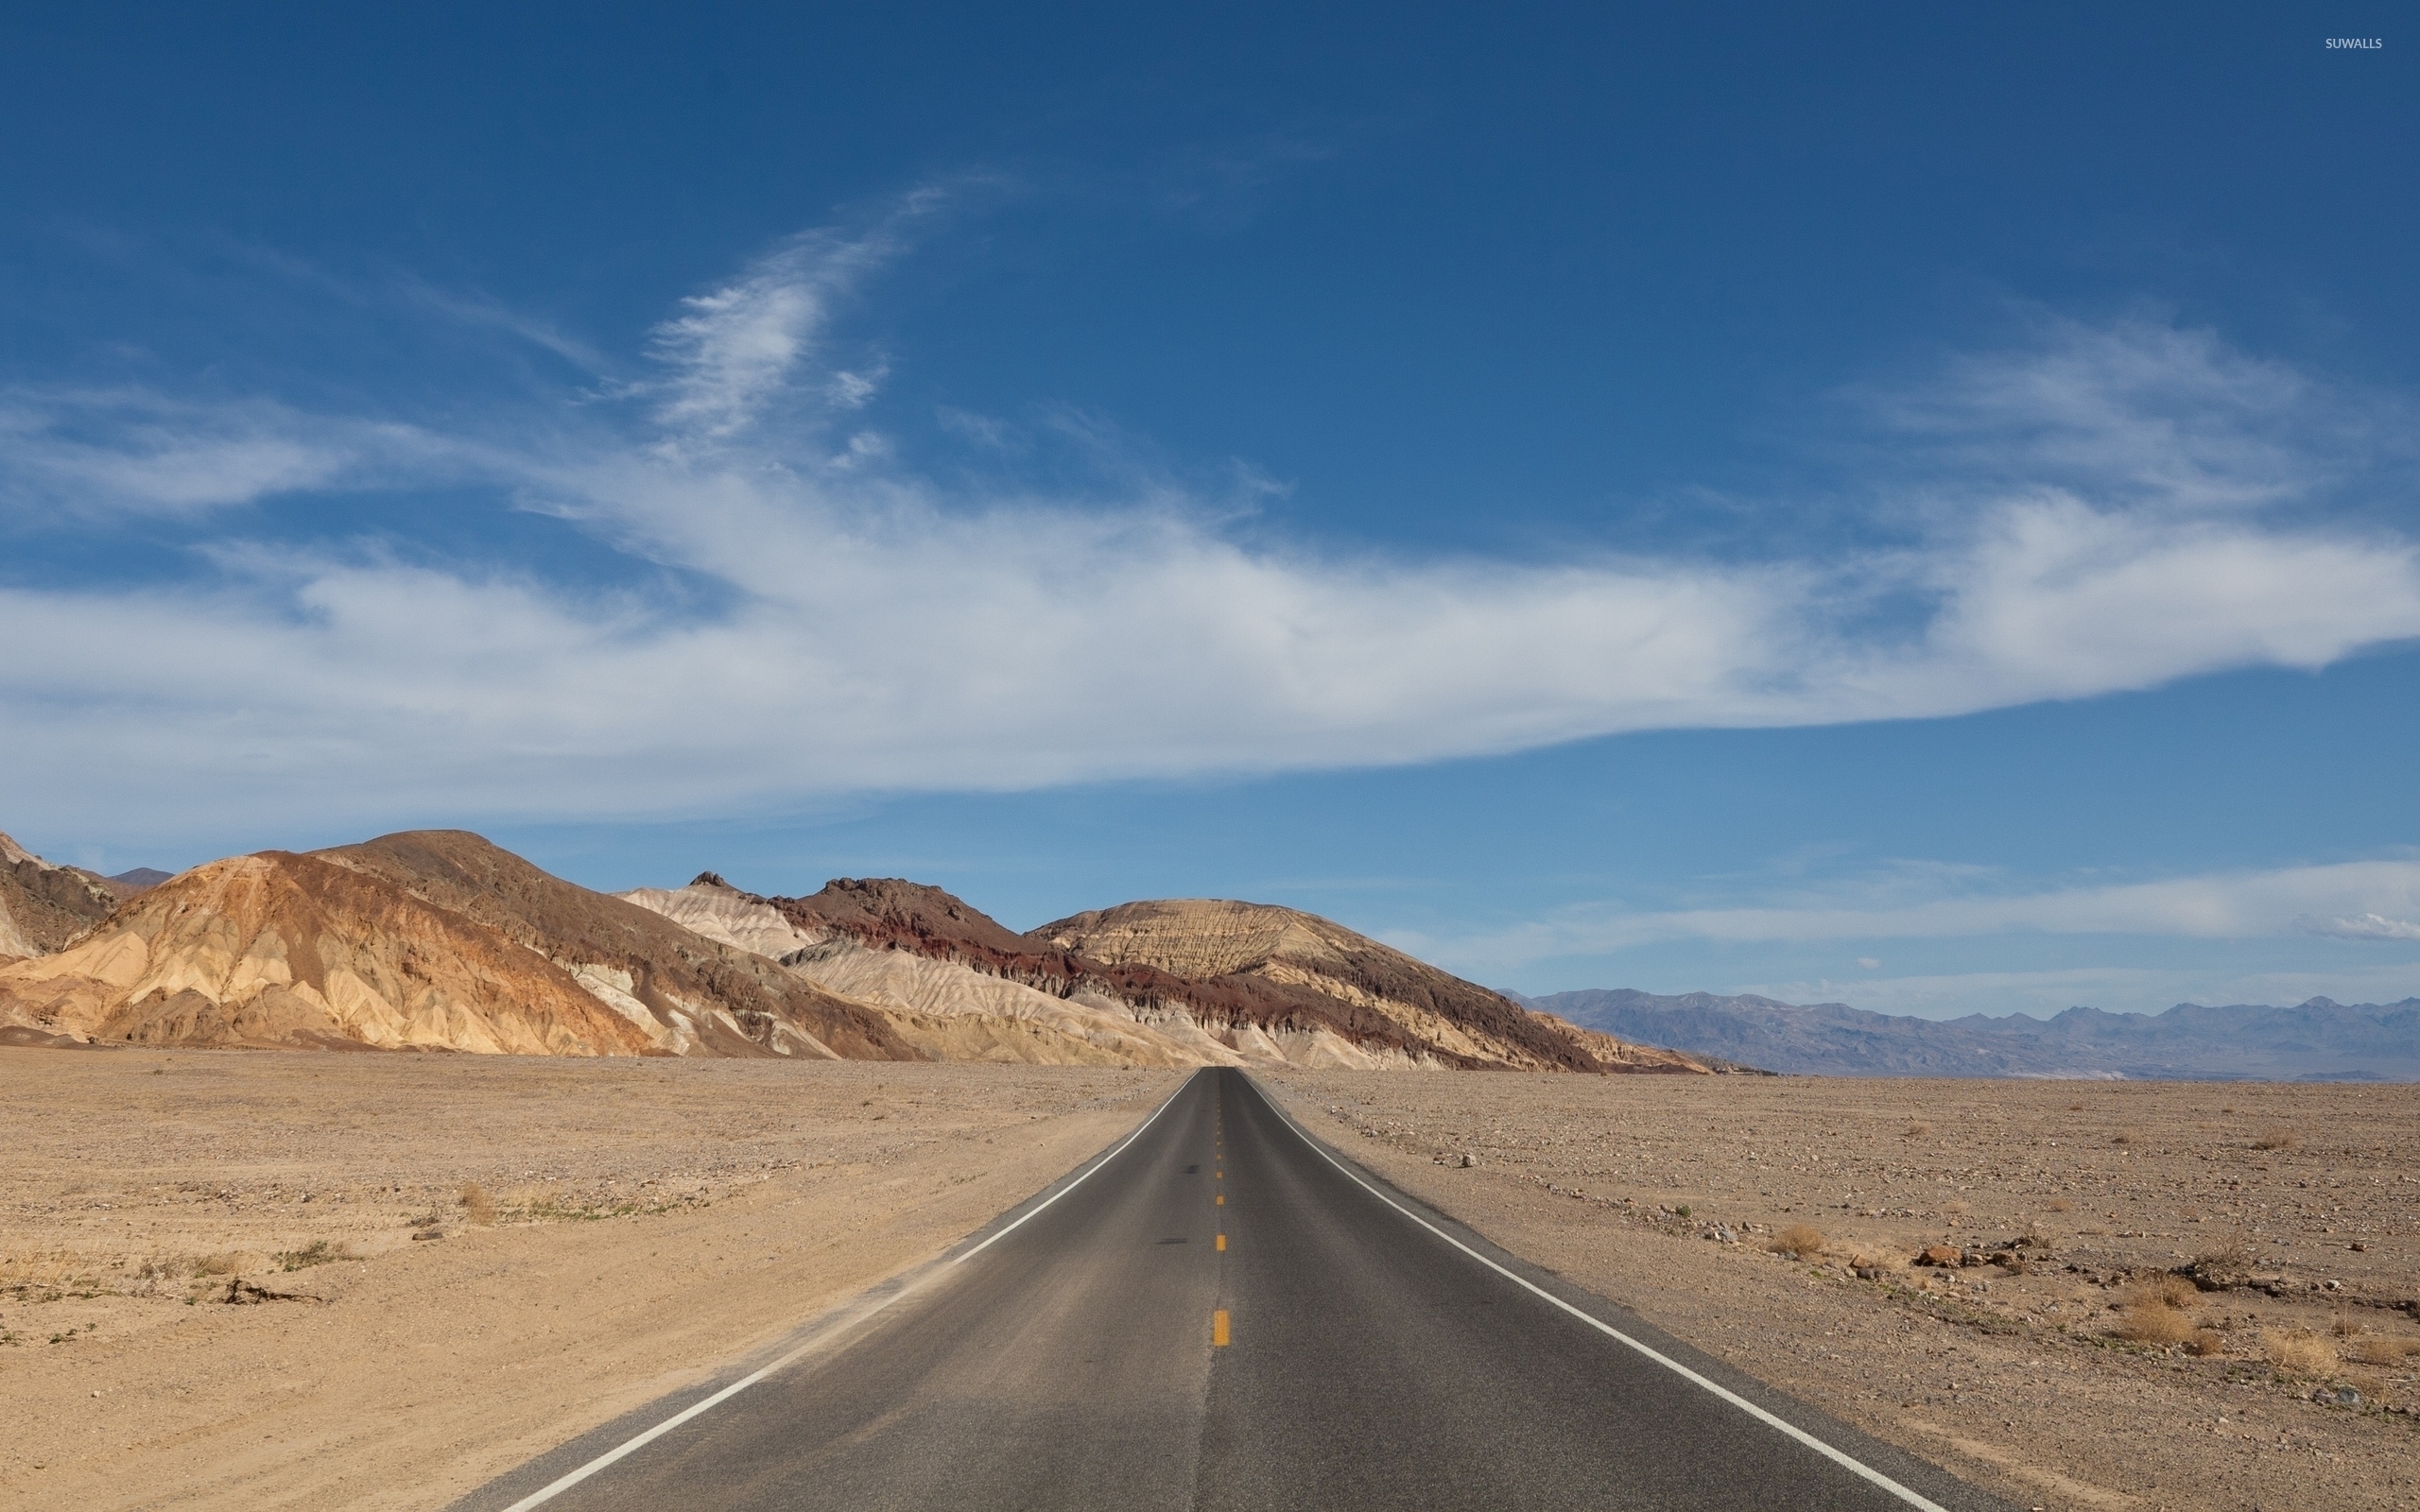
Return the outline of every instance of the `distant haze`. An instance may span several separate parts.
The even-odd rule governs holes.
[[[2075,1006],[2047,1021],[2017,1015],[1937,1021],[1864,1011],[1840,1003],[1798,1006],[1757,996],[1657,995],[1628,989],[1588,989],[1518,1001],[1614,1036],[1720,1057],[1785,1074],[1931,1076],[2023,1076],[2307,1080],[2420,1080],[2420,997],[2387,1005],[2342,1005],[2320,996],[2295,1006],[2179,1005],[2153,1016]]]

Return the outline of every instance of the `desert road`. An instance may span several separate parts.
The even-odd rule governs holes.
[[[753,1509],[1562,1508],[2002,1509],[2005,1504],[1668,1338],[1619,1309],[1513,1258],[1312,1143],[1241,1072],[1201,1070],[1124,1142],[786,1361],[659,1402],[519,1469],[456,1504],[462,1512]]]

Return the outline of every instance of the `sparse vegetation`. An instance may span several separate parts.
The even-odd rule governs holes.
[[[2356,1338],[2344,1352],[2352,1360],[2366,1365],[2391,1367],[2401,1365],[2413,1355],[2420,1354],[2420,1338],[2402,1336],[2364,1335]]]
[[[2048,1211],[2063,1213],[2073,1211],[2075,1205],[2071,1199],[2063,1196],[2051,1198],[2046,1205]]]
[[[199,1258],[192,1263],[192,1274],[197,1277],[209,1277],[234,1274],[242,1268],[243,1256],[233,1252],[225,1252]]]
[[[274,1257],[281,1270],[290,1272],[354,1258],[350,1247],[342,1244],[332,1244],[325,1239],[318,1239],[298,1249],[279,1253]]]
[[[2262,1334],[2262,1347],[2271,1364],[2283,1374],[2304,1377],[2322,1377],[2333,1372],[2340,1363],[2339,1351],[2325,1337],[2305,1330],[2271,1330]]]
[[[1932,1133],[1931,1125],[1922,1121],[1910,1121],[1904,1131],[1904,1137],[1911,1139],[1927,1137]]]
[[[1767,1246],[1771,1251],[1806,1257],[1819,1254],[1826,1247],[1826,1236],[1811,1226],[1800,1224],[1782,1228],[1770,1239]]]
[[[2184,1342],[2187,1354],[2198,1357],[2213,1357],[2223,1353],[2225,1336],[2217,1330],[2205,1327],[2198,1329]]]
[[[493,1225],[496,1219],[496,1210],[492,1196],[482,1185],[475,1181],[467,1181],[460,1189],[459,1201],[468,1221],[475,1225]]]
[[[2264,1151],[2290,1151],[2297,1147],[2298,1141],[2296,1136],[2290,1129],[2273,1128],[2263,1132],[2253,1141],[2253,1149]]]
[[[2187,1309],[2199,1302],[2199,1291],[2186,1279],[2173,1275],[2143,1279],[2129,1285],[2120,1295],[2121,1321],[2114,1332],[2118,1337],[2139,1343],[2164,1345],[2189,1343],[2201,1332]]]

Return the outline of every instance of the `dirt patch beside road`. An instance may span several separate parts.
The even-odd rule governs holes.
[[[2029,1507],[2368,1508],[2420,1505],[2420,1088],[2313,1086],[1281,1073],[1262,1077],[1308,1127],[1423,1200],[1709,1351]]]
[[[439,1506],[526,1458],[687,1383],[977,1227],[1114,1140],[1176,1085],[1180,1074],[1069,1068],[220,1052],[0,1051],[0,1508]]]

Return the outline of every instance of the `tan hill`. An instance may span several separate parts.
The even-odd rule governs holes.
[[[104,1042],[288,1047],[441,1048],[471,1051],[588,1055],[641,1053],[656,1044],[648,1030],[600,1002],[559,968],[458,916],[429,905],[393,885],[311,856],[271,851],[199,867],[128,903],[78,943],[56,954],[0,967],[0,1024]]]
[[[0,958],[40,956],[59,950],[108,916],[120,900],[107,882],[78,868],[55,865],[28,851],[5,833],[0,833]]]
[[[1709,1069],[1685,1055],[1630,1045],[1530,1009],[1320,917],[1285,907],[1222,900],[1173,900],[1132,902],[1062,919],[1031,931],[1027,939],[1112,966],[1149,966],[1189,979],[1216,985],[1270,984],[1383,1018],[1408,1041],[1458,1063],[1544,1069],[1703,1072]]]
[[[570,884],[469,832],[408,832],[316,853],[327,861],[382,879],[419,899],[480,924],[545,958],[632,1021],[653,1024],[658,1047],[676,1054],[799,1054],[854,1059],[924,1059],[879,1011],[816,987],[751,952],[700,935],[646,908]]]
[[[553,877],[473,834],[439,832],[395,835],[305,856],[275,851],[213,863],[143,892],[65,952],[0,967],[0,1024],[31,1035],[127,1043],[402,1048],[560,1055],[664,1054],[904,1059],[923,1057],[879,1010],[826,992],[756,955],[699,936],[648,911]]]

